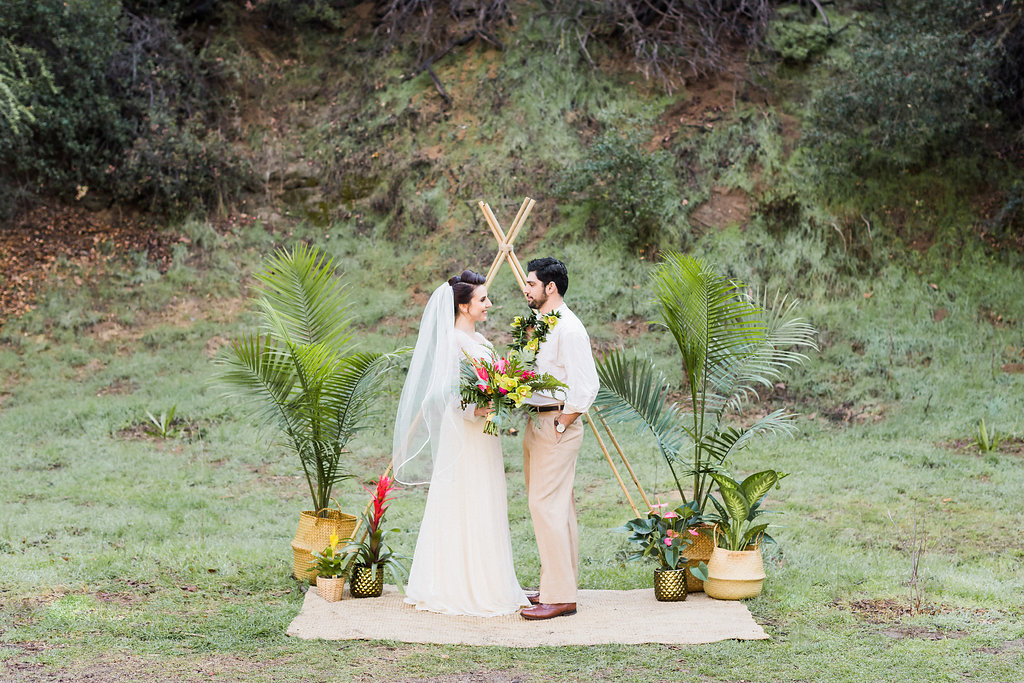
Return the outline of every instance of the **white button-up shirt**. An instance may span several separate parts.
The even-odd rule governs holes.
[[[560,314],[557,324],[548,332],[546,340],[540,344],[536,357],[537,372],[550,374],[567,385],[568,389],[556,390],[556,397],[547,392],[538,392],[525,402],[539,406],[565,402],[564,413],[585,413],[593,403],[599,390],[599,381],[590,345],[590,340],[585,328],[576,315],[564,303],[555,311]]]

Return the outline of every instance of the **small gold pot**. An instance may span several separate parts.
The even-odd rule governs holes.
[[[371,571],[370,567],[362,565],[356,565],[353,569],[350,585],[351,595],[356,598],[375,597],[381,597],[383,590],[384,580],[383,576],[384,572],[383,567],[379,566],[376,568],[376,572]]]
[[[656,601],[684,601],[687,596],[687,577],[688,569],[686,567],[679,569],[656,569],[654,573],[654,586]]]

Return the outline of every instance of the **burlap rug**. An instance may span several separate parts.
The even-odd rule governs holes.
[[[287,635],[305,639],[347,640],[376,639],[418,643],[488,645],[511,647],[533,647],[537,646],[659,643],[666,644],[700,644],[729,639],[756,640],[769,638],[741,602],[713,600],[702,593],[690,594],[684,602],[657,602],[652,588],[624,591],[600,590],[579,590],[577,614],[531,623],[517,614],[490,618],[449,616],[418,610],[403,602],[403,595],[392,586],[386,586],[383,597],[374,599],[354,599],[347,594],[341,601],[330,603],[323,600],[313,587],[307,591],[301,611],[290,624]]]

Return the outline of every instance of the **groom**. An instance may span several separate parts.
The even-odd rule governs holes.
[[[599,383],[587,332],[578,318],[562,301],[569,285],[566,265],[553,257],[530,260],[524,293],[530,306],[540,314],[558,314],[558,320],[541,341],[536,356],[536,371],[551,374],[569,387],[558,397],[539,392],[527,401],[536,407],[537,419],[528,421],[524,437],[524,467],[529,507],[534,526],[541,564],[539,593],[527,596],[533,605],[520,611],[523,617],[531,620],[546,619],[575,613],[578,575],[578,536],[573,490],[576,463],[583,436],[583,426],[579,416],[588,410],[597,395]]]

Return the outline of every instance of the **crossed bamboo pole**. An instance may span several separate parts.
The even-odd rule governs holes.
[[[508,262],[522,290],[526,288],[526,273],[515,254],[513,242],[520,232],[536,201],[526,196],[507,234],[502,229],[488,204],[480,200],[479,205],[486,221],[498,244],[498,251],[487,274],[485,285],[489,287],[503,263]],[[650,502],[631,465],[607,422],[596,407],[584,414],[606,459],[630,506],[637,517],[641,515],[598,430],[592,413],[596,414],[598,420],[621,459],[648,510],[650,509]]]

